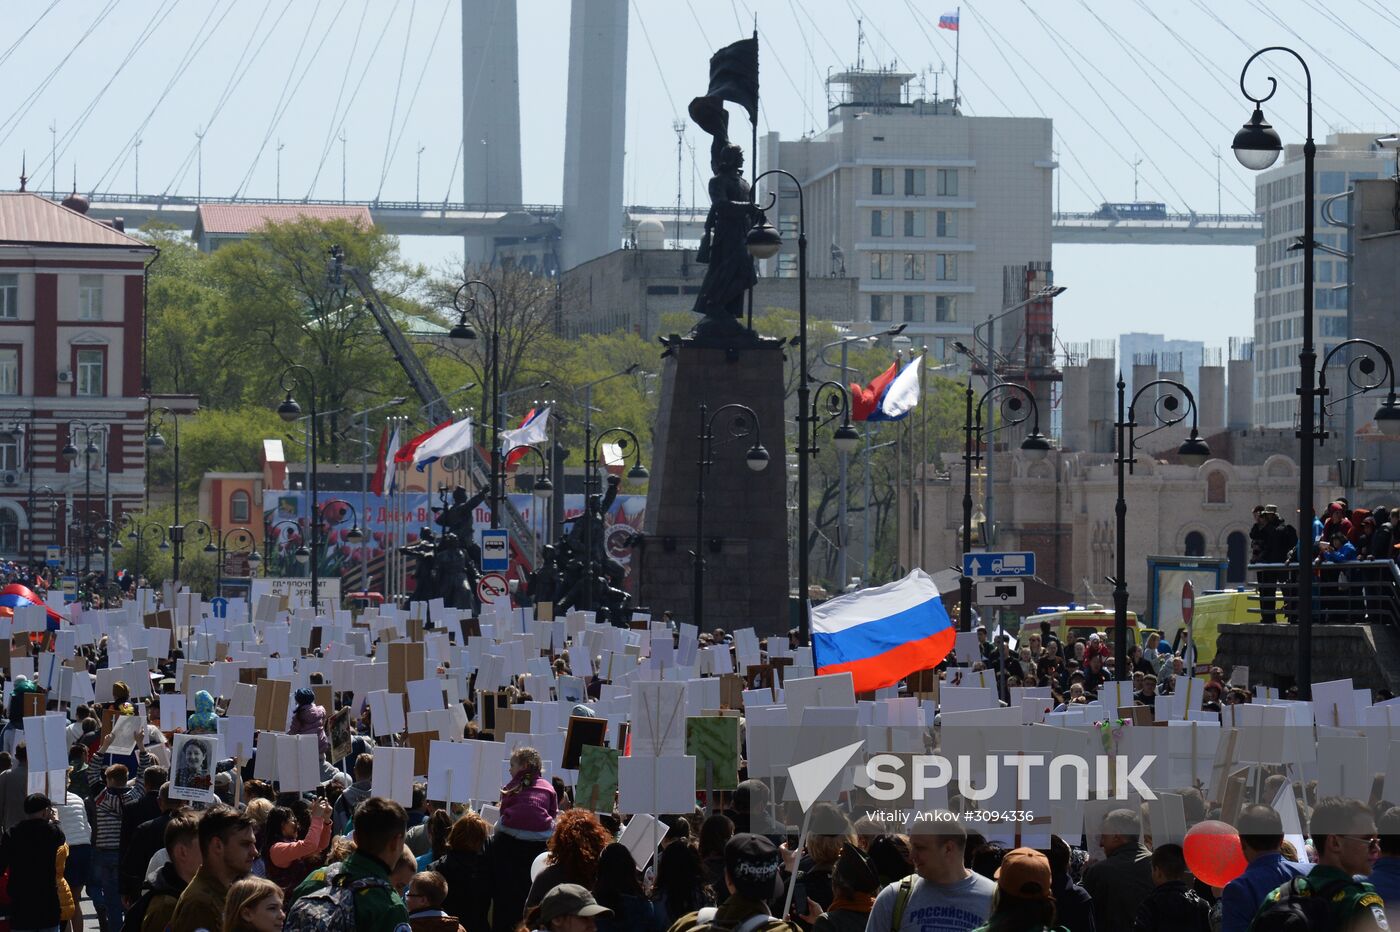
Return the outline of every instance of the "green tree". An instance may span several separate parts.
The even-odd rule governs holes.
[[[206,409],[180,418],[179,432],[180,448],[180,475],[176,478],[173,450],[175,436],[173,428],[162,429],[161,434],[167,442],[165,452],[148,458],[152,490],[170,490],[178,477],[182,494],[189,496],[197,494],[202,477],[210,471],[259,472],[262,467],[262,447],[264,439],[281,437],[288,427],[271,408],[248,405],[224,410]],[[191,514],[195,505],[193,497],[188,498]]]

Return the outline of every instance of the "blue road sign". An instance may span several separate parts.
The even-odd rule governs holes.
[[[210,600],[210,607],[215,618],[226,619],[228,614],[229,599],[222,597],[215,597]]]
[[[1012,552],[998,553],[985,552],[965,554],[963,558],[963,574],[972,578],[987,577],[1016,577],[1033,576],[1035,572],[1035,554],[1031,552]]]
[[[481,568],[483,572],[504,572],[509,570],[510,559],[509,546],[509,531],[505,529],[482,529],[481,534]]]

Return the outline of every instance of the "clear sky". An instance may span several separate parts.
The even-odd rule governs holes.
[[[51,187],[50,154],[56,142],[59,186],[91,190],[129,193],[137,184],[135,139],[140,138],[140,193],[197,193],[196,131],[203,131],[202,186],[206,194],[264,196],[284,196],[340,197],[342,132],[351,198],[461,199],[461,0],[0,0],[6,29],[0,35],[0,170],[13,178],[26,151],[34,189]],[[1174,210],[1246,212],[1253,206],[1252,181],[1227,149],[1234,132],[1251,111],[1238,86],[1239,69],[1253,49],[1277,43],[1296,46],[1313,67],[1316,136],[1343,129],[1384,134],[1400,128],[1400,105],[1391,93],[1400,65],[1380,51],[1400,43],[1400,14],[1385,0],[963,0],[960,90],[968,114],[1052,117],[1062,169],[1060,201],[1064,210],[1089,210],[1103,200],[1133,201],[1136,164],[1137,198],[1165,202]],[[748,34],[758,13],[762,83],[761,129],[793,137],[825,124],[825,75],[856,62],[859,19],[865,36],[860,51],[865,66],[897,64],[948,95],[955,63],[952,32],[935,28],[939,15],[955,8],[905,0],[630,0],[626,192],[629,203],[674,204],[676,196],[676,139],[671,123],[706,86],[711,50]],[[1071,289],[1057,302],[1057,322],[1065,342],[1112,337],[1122,330],[1159,331],[1216,345],[1252,330],[1253,250],[1241,247],[1057,246],[1053,257],[1058,281]],[[564,0],[519,0],[524,197],[531,202],[558,203],[561,194],[569,3]],[[1274,56],[1255,65],[1250,88],[1265,89],[1269,72],[1282,80],[1265,112],[1288,142],[1302,139],[1302,71],[1290,57]],[[452,240],[406,241],[409,256],[433,263],[458,253]],[[704,186],[686,153],[682,199]],[[686,144],[703,144],[702,134],[691,126]]]

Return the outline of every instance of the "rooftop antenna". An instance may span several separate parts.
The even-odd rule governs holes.
[[[863,71],[863,60],[862,49],[864,40],[863,25],[863,20],[859,17],[857,21],[858,29],[856,71]]]
[[[20,178],[20,184],[19,191],[23,192],[26,191],[27,179],[27,152],[22,150],[22,162]]]
[[[671,127],[677,136],[677,180],[675,249],[681,248],[681,232],[683,188],[683,165],[685,122],[679,119],[674,119]]]

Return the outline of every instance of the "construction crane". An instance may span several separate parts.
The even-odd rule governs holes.
[[[413,389],[423,403],[425,412],[431,423],[438,424],[452,418],[450,407],[381,298],[368,275],[357,267],[346,263],[343,247],[335,245],[330,248],[331,261],[327,279],[333,286],[342,286],[346,278],[356,287],[390,347],[396,361],[404,371]],[[509,530],[514,560],[528,572],[531,568],[529,555],[535,552],[533,531],[507,496],[500,494],[502,524]],[[464,454],[467,469],[476,485],[485,485],[491,482],[491,465],[474,444]]]

